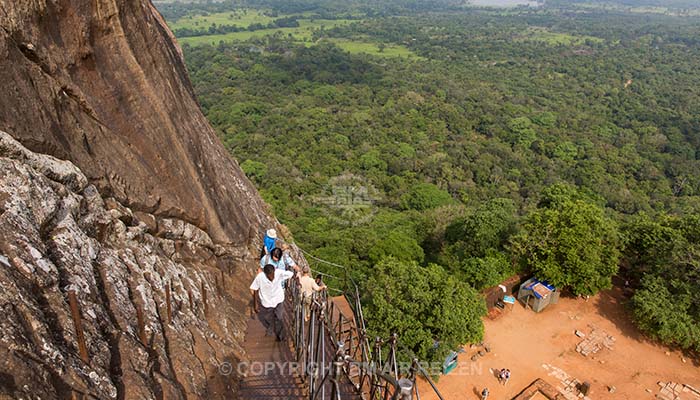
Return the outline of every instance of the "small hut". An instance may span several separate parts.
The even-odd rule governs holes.
[[[559,291],[554,287],[543,281],[541,281],[533,277],[524,282],[520,287],[518,293],[518,300],[531,309],[536,312],[540,312],[550,304],[554,304],[557,303],[559,296]]]

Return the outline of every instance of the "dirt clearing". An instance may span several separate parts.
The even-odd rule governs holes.
[[[535,380],[541,378],[572,399],[577,397],[578,392],[565,393],[567,388],[574,390],[577,383],[590,382],[589,399],[597,400],[616,399],[653,399],[663,391],[658,382],[673,383],[686,384],[700,390],[700,368],[697,361],[648,340],[636,329],[622,303],[624,299],[621,289],[615,288],[585,300],[581,299],[561,298],[558,304],[551,305],[538,315],[517,303],[495,320],[485,319],[485,342],[490,349],[475,361],[470,359],[480,348],[465,347],[465,352],[460,355],[458,367],[451,373],[440,378],[437,386],[446,399],[480,399],[479,393],[486,386],[490,392],[489,400],[512,399]],[[497,376],[501,368],[509,368],[512,375],[506,386],[499,384]],[[688,391],[680,393],[679,400],[700,400],[700,396]],[[435,399],[425,384],[420,384],[421,399]]]

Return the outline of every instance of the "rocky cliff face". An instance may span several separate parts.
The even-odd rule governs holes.
[[[101,399],[206,398],[230,398],[235,396],[237,385],[235,376],[220,374],[219,367],[224,362],[234,363],[244,356],[239,346],[245,327],[245,301],[240,298],[245,293],[249,275],[244,266],[246,251],[225,248],[214,243],[204,231],[184,221],[133,211],[113,198],[103,198],[77,167],[69,162],[30,152],[0,130],[0,304],[3,316],[0,320],[0,392],[20,398],[69,398],[85,394]]]
[[[195,101],[179,51],[163,22],[148,0],[0,0],[0,89],[0,189],[0,397],[6,393],[15,398],[181,399],[186,398],[236,398],[237,377],[220,373],[218,366],[245,357],[240,346],[246,322],[247,287],[253,270],[262,230],[275,224],[261,199],[215,136]]]
[[[71,161],[80,168],[101,193],[114,198],[136,210],[183,219],[207,231],[215,241],[244,245],[262,221],[267,221],[264,205],[235,162],[228,155],[196,104],[179,50],[163,20],[148,0],[0,0],[0,85],[4,94],[0,99],[0,129],[11,134],[31,150]]]

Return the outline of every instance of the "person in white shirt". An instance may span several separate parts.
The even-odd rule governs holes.
[[[301,288],[301,292],[303,297],[303,302],[305,314],[305,321],[308,321],[310,318],[310,307],[313,294],[316,292],[326,289],[326,287],[324,284],[318,285],[314,279],[310,275],[310,269],[307,265],[302,268],[302,275],[299,280]]]
[[[284,340],[283,320],[284,296],[283,282],[293,277],[295,272],[276,269],[274,265],[267,264],[259,274],[254,279],[250,287],[253,299],[253,308],[266,330],[267,335],[275,334],[277,341]],[[296,266],[294,270],[299,270]]]

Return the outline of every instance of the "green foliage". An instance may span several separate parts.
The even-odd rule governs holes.
[[[686,308],[688,293],[700,293],[696,284],[700,217],[678,216],[700,210],[700,126],[695,110],[700,109],[699,76],[700,45],[696,19],[602,11],[594,7],[582,12],[563,0],[552,1],[538,10],[465,10],[461,1],[419,2],[293,1],[256,0],[245,4],[262,8],[236,21],[255,18],[294,24],[285,18],[298,15],[299,27],[263,29],[252,21],[236,27],[247,31],[187,39],[194,43],[214,44],[183,48],[196,93],[204,111],[244,170],[303,247],[328,260],[352,267],[350,274],[359,282],[374,285],[375,265],[387,256],[399,264],[439,262],[457,280],[476,289],[489,286],[521,268],[530,268],[553,283],[570,287],[576,293],[592,293],[608,285],[617,268],[619,240],[614,219],[623,221],[625,275],[640,289],[638,301],[660,311],[667,306],[642,295],[661,283],[677,305],[672,316],[637,311],[655,320],[638,322],[653,334],[655,321],[680,321],[664,339],[681,345],[684,322],[697,320],[697,298]],[[197,5],[174,4],[165,18],[212,14],[214,29],[237,24],[227,22],[233,2],[210,2]],[[430,345],[434,336],[416,333],[413,342],[418,350]],[[347,174],[356,177],[352,188],[338,188],[334,180]],[[360,205],[347,200],[347,194],[369,188]],[[418,331],[433,322],[413,319]],[[332,275],[345,273],[319,265]]]
[[[574,161],[578,154],[578,148],[574,143],[567,141],[561,143],[556,146],[553,152],[552,157],[563,161],[570,162]]]
[[[424,257],[424,251],[414,238],[404,233],[396,231],[392,231],[387,236],[380,239],[375,243],[369,251],[369,256],[370,262],[377,262],[387,256],[392,256],[401,261],[414,261],[422,262]]]
[[[448,227],[446,231],[446,239],[448,243],[454,243],[461,242],[462,255],[477,257],[485,255],[488,249],[502,249],[508,238],[515,232],[517,219],[517,212],[514,202],[509,199],[498,198],[486,202],[478,207],[473,213],[462,220],[458,220]]]
[[[486,251],[483,257],[476,257],[464,259],[459,266],[457,275],[463,278],[463,280],[476,289],[482,289],[494,286],[498,284],[516,272],[506,254],[492,249]]]
[[[528,149],[532,143],[537,139],[537,135],[533,127],[532,121],[526,117],[519,117],[510,120],[508,123],[508,127],[510,131],[510,135],[507,136],[508,141],[512,144],[522,146]]]
[[[263,182],[267,174],[268,169],[266,164],[258,161],[250,160],[246,160],[239,165],[244,172],[250,179],[259,184]]]
[[[557,115],[552,112],[547,111],[534,116],[533,115],[532,121],[536,124],[545,127],[551,127],[555,126],[557,119]]]
[[[587,190],[583,190],[569,184],[559,183],[547,187],[543,189],[537,207],[540,208],[554,208],[572,201],[581,201],[589,203],[594,203],[601,206],[605,203],[599,197]]]
[[[580,200],[559,198],[556,202],[550,203],[549,207],[536,210],[527,217],[521,233],[513,239],[512,249],[520,258],[520,262],[537,277],[561,288],[570,288],[574,294],[592,295],[600,290],[611,287],[611,277],[617,273],[619,256],[619,234],[615,222],[605,215],[603,209],[596,205]]]
[[[643,274],[665,266],[672,262],[674,255],[687,249],[688,243],[684,237],[683,232],[673,227],[674,219],[662,216],[653,219],[645,214],[641,214],[625,224],[622,229],[624,241],[624,255],[626,260],[635,267],[632,272],[636,279],[640,279]]]
[[[370,170],[374,169],[381,170],[385,170],[387,167],[387,163],[380,158],[380,154],[378,150],[372,150],[360,156],[359,161],[360,165],[363,170]]]
[[[511,263],[504,246],[516,231],[517,211],[512,200],[500,198],[491,200],[481,205],[470,214],[465,217],[457,219],[445,229],[445,245],[442,249],[438,259],[446,268],[457,276],[477,289],[481,289],[495,285],[516,272]]]
[[[422,183],[414,186],[407,193],[401,197],[401,205],[403,209],[406,209],[422,211],[435,208],[449,204],[453,201],[451,195],[447,192],[430,183]]]
[[[625,256],[631,267],[624,272],[626,278],[638,286],[632,299],[631,305],[635,321],[642,330],[665,343],[700,352],[700,238],[698,231],[699,214],[692,214],[684,217],[662,216],[653,219],[645,215],[638,216],[623,226],[625,241]]]
[[[439,266],[432,264],[422,267],[414,262],[401,262],[393,258],[386,258],[375,266],[367,282],[364,301],[368,326],[371,336],[389,337],[392,333],[398,333],[401,345],[409,350],[421,360],[434,361],[442,361],[447,353],[465,343],[480,342],[483,336],[483,325],[480,318],[486,314],[485,303],[478,293],[446,272]],[[437,348],[433,348],[436,340],[439,344]]]
[[[643,331],[667,344],[680,346],[685,349],[700,351],[700,315],[697,311],[698,307],[692,304],[700,299],[697,293],[698,287],[694,287],[684,282],[668,282],[662,278],[649,275],[642,279],[641,286],[635,293],[632,299],[633,314],[638,325]],[[672,293],[671,288],[675,289]]]

